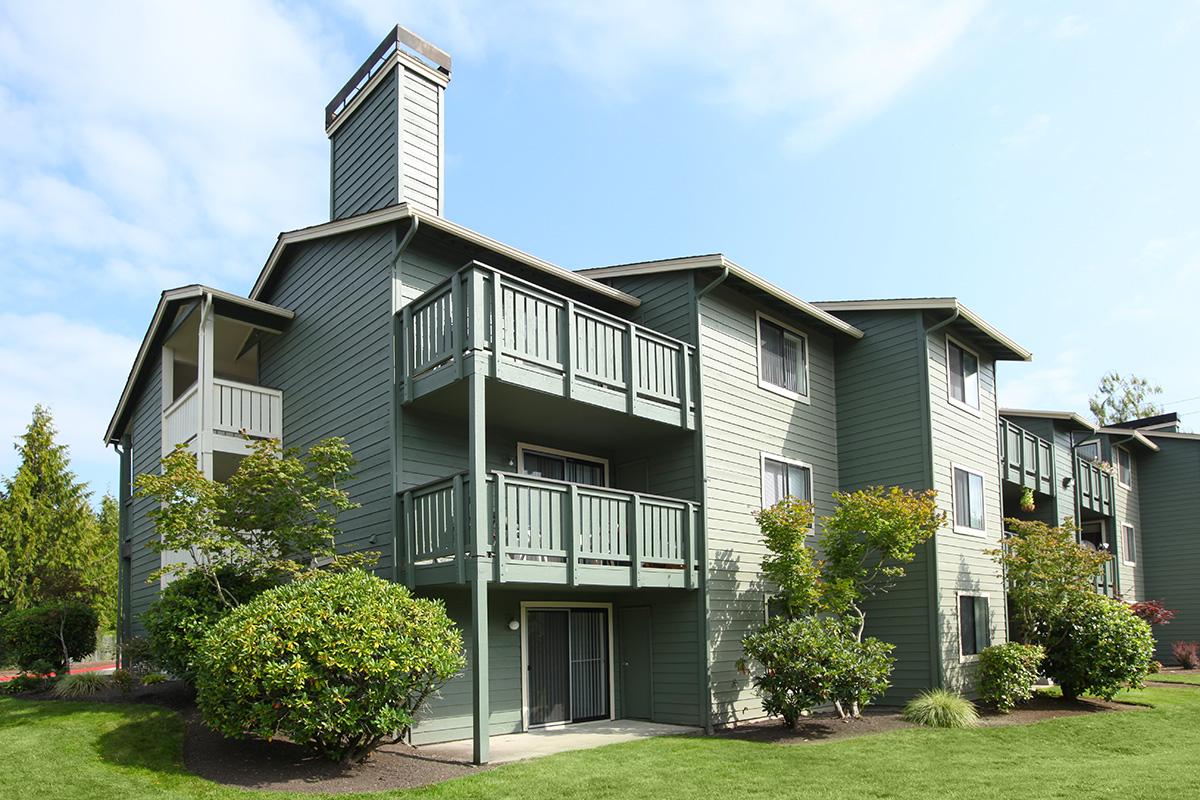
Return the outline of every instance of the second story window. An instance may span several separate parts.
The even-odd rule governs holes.
[[[954,528],[956,532],[969,533],[983,533],[985,529],[984,498],[984,479],[982,474],[956,466],[953,470],[953,490]]]
[[[1122,524],[1121,528],[1122,532],[1121,544],[1122,548],[1121,556],[1124,563],[1128,564],[1132,564],[1136,563],[1137,557],[1135,530],[1133,526],[1128,524]]]
[[[1115,448],[1118,467],[1118,479],[1120,484],[1127,488],[1132,486],[1133,476],[1132,456],[1129,450],[1122,448]]]
[[[977,356],[947,337],[947,360],[951,401],[978,410],[980,406],[979,387],[979,365]]]
[[[1098,461],[1100,458],[1100,446],[1098,441],[1091,441],[1080,444],[1076,448],[1076,455],[1088,461]]]
[[[761,387],[801,400],[808,400],[808,363],[807,340],[803,334],[758,315],[759,383]]]
[[[774,456],[762,455],[762,508],[769,508],[790,495],[804,501],[812,501],[812,470],[808,465]]]

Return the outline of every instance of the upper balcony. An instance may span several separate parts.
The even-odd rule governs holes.
[[[401,329],[400,402],[407,403],[465,377],[467,356],[484,357],[487,375],[495,379],[687,429],[695,429],[695,354],[692,346],[474,261],[402,309]]]
[[[461,473],[404,491],[401,498],[400,544],[406,582],[411,586],[465,581],[468,560],[474,556],[491,560],[494,581],[577,586],[607,586],[689,588],[696,586],[698,505],[685,500],[492,470],[487,476],[488,521],[477,531],[470,518],[470,478]]]
[[[1009,482],[1053,497],[1056,489],[1055,470],[1053,447],[1050,442],[1002,418],[999,423],[1001,458],[1001,475]]]
[[[1087,510],[1106,516],[1111,516],[1113,512],[1114,479],[1112,474],[1098,462],[1077,456],[1075,462],[1076,501],[1080,509]]]
[[[229,380],[213,378],[207,395],[211,420],[204,430],[211,431],[214,450],[241,452],[245,447],[245,437],[282,439],[282,391]],[[190,386],[163,411],[163,449],[165,454],[179,444],[191,444],[200,438],[202,407],[199,382]]]

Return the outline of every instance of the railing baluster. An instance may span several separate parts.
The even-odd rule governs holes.
[[[636,327],[632,322],[626,326],[624,343],[626,392],[627,398],[627,412],[631,414],[634,412],[638,386],[638,350],[636,338]]]
[[[560,354],[563,364],[563,393],[566,398],[571,399],[574,393],[575,347],[575,306],[573,300],[567,299],[563,311],[560,344]]]
[[[494,556],[496,560],[496,574],[498,582],[504,582],[506,578],[507,566],[506,548],[507,524],[507,491],[504,474],[496,473],[495,478],[494,496],[495,500],[495,533]]]
[[[416,552],[415,525],[415,511],[413,501],[413,495],[412,491],[405,491],[404,496],[404,517],[405,521],[404,544],[405,570],[405,584],[411,588],[415,586],[415,556]]]
[[[578,586],[578,569],[581,538],[577,529],[577,522],[579,498],[578,485],[573,483],[569,485],[563,517],[564,545],[567,555],[568,586]]]
[[[631,494],[628,508],[629,548],[631,561],[630,566],[630,584],[635,588],[640,587],[642,574],[641,560],[641,547],[640,536],[641,532],[640,497],[636,494]]]

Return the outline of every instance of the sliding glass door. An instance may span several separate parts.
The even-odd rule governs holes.
[[[526,617],[527,685],[528,720],[530,727],[610,718],[609,637],[609,613],[606,608],[573,607],[528,609]]]

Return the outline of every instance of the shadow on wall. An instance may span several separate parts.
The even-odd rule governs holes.
[[[1003,641],[1003,628],[995,623],[998,613],[1003,620],[1005,611],[998,603],[1002,601],[986,592],[967,560],[960,555],[958,559],[958,571],[953,585],[956,595],[953,608],[949,614],[943,613],[940,604],[938,609],[940,638],[942,650],[942,669],[945,687],[972,697],[976,695],[975,678],[978,656],[962,656],[962,650],[958,595],[986,596],[988,600],[988,643]]]
[[[737,671],[731,666],[743,655],[742,640],[765,616],[764,594],[767,586],[759,573],[746,588],[741,589],[736,584],[720,591],[730,597],[722,602],[726,610],[714,609],[710,599],[709,620],[710,647],[714,654],[712,680],[714,724],[728,724],[759,717],[758,712],[748,716],[744,713],[745,701],[739,699],[751,688],[750,676]],[[730,577],[721,579],[735,581],[741,561],[731,550],[725,549],[713,555],[711,573]],[[759,612],[753,622],[747,622],[754,608]]]

